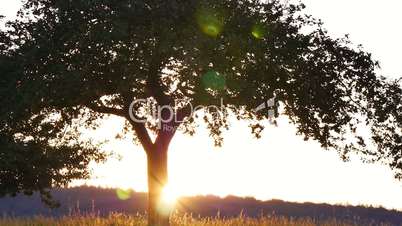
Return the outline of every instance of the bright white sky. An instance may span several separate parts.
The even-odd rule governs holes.
[[[274,198],[301,202],[305,201],[350,204],[378,205],[402,210],[402,183],[395,180],[391,171],[385,166],[361,164],[358,159],[347,163],[342,162],[335,152],[322,150],[317,143],[304,141],[295,135],[295,129],[287,123],[286,118],[281,118],[278,128],[269,128],[265,132],[262,140],[253,139],[246,123],[234,122],[232,128],[225,136],[225,144],[223,148],[215,148],[205,129],[201,127],[195,137],[190,137],[179,134],[175,137],[170,148],[169,163],[170,184],[179,194],[187,195],[204,194],[250,196],[265,200]],[[334,37],[339,37],[346,33],[350,33],[352,41],[356,44],[361,44],[381,62],[382,68],[380,73],[392,78],[402,77],[402,59],[399,55],[402,51],[402,28],[400,30],[402,1],[398,0],[379,1],[375,0],[302,0],[307,6],[307,12],[324,21],[325,26]],[[146,191],[146,159],[141,147],[135,146],[128,141],[113,141],[107,146],[122,155],[122,161],[110,160],[107,164],[95,167],[95,178],[87,182],[88,184],[115,187],[129,187],[139,191]],[[13,16],[18,8],[18,0],[0,0],[0,13],[9,17]],[[99,137],[114,136],[119,130],[120,123],[111,119],[99,133]]]

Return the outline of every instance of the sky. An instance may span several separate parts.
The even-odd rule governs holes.
[[[302,138],[295,135],[295,128],[287,121],[286,117],[280,117],[278,123],[278,127],[271,126],[265,130],[262,140],[253,138],[246,123],[233,121],[231,130],[225,133],[225,142],[223,148],[215,148],[204,126],[200,126],[195,137],[177,134],[171,144],[169,155],[169,176],[170,186],[180,195],[200,195],[212,194],[220,196],[233,195],[254,197],[261,200],[278,199],[301,202],[308,201],[322,203],[382,206],[402,210],[402,183],[395,180],[389,168],[376,164],[362,164],[357,157],[350,162],[342,162],[336,152],[324,150],[315,142],[305,142]],[[348,32],[354,44],[362,44],[365,50],[372,53],[375,59],[380,61],[381,68],[377,73],[392,78],[402,78],[402,59],[399,55],[402,51],[402,29],[400,29],[402,1],[398,0],[379,1],[375,0],[302,0],[307,6],[306,12],[322,20],[332,37],[341,37]],[[133,145],[130,140],[113,140],[106,145],[107,149],[113,150],[120,155],[121,159],[113,158],[103,165],[94,167],[94,175],[92,179],[81,183],[111,187],[133,188],[137,191],[146,191],[146,156],[141,147]],[[109,138],[119,131],[122,122],[117,119],[110,119],[94,134],[100,138]],[[11,19],[19,7],[18,0],[0,0],[0,13]]]

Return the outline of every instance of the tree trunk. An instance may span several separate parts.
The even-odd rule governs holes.
[[[168,178],[167,161],[167,148],[160,145],[156,145],[155,149],[147,153],[148,169],[148,226],[169,226],[169,221],[170,209],[163,205],[161,201],[163,188],[166,186]]]

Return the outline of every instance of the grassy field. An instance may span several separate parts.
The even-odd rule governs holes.
[[[253,219],[242,217],[228,219],[208,218],[196,218],[186,215],[180,216],[172,216],[172,226],[353,226],[362,225],[357,222],[353,223],[340,222],[336,220],[332,220],[325,222],[315,222],[310,219],[289,219],[281,217],[266,217],[258,219]],[[108,217],[103,218],[92,216],[78,216],[55,219],[51,218],[39,217],[28,219],[18,219],[6,218],[0,219],[0,225],[3,226],[146,226],[146,218],[140,215],[134,216],[130,216],[119,214],[113,214]],[[381,225],[375,224],[370,224],[377,226],[386,226],[386,224]],[[371,225],[366,223],[365,226],[369,226]]]

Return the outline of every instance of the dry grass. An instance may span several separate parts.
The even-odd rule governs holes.
[[[172,226],[319,226],[353,226],[362,225],[357,222],[355,223],[350,223],[340,222],[336,220],[332,220],[318,223],[310,219],[290,219],[282,217],[265,217],[258,219],[252,219],[240,216],[236,218],[225,219],[211,218],[197,218],[187,215],[176,215],[172,217]],[[3,226],[146,226],[146,218],[141,215],[131,216],[120,214],[112,214],[107,217],[85,216],[78,216],[58,218],[37,217],[28,219],[20,219],[6,218],[0,219],[0,225]],[[378,226],[386,226],[384,223],[384,225],[372,224]]]

